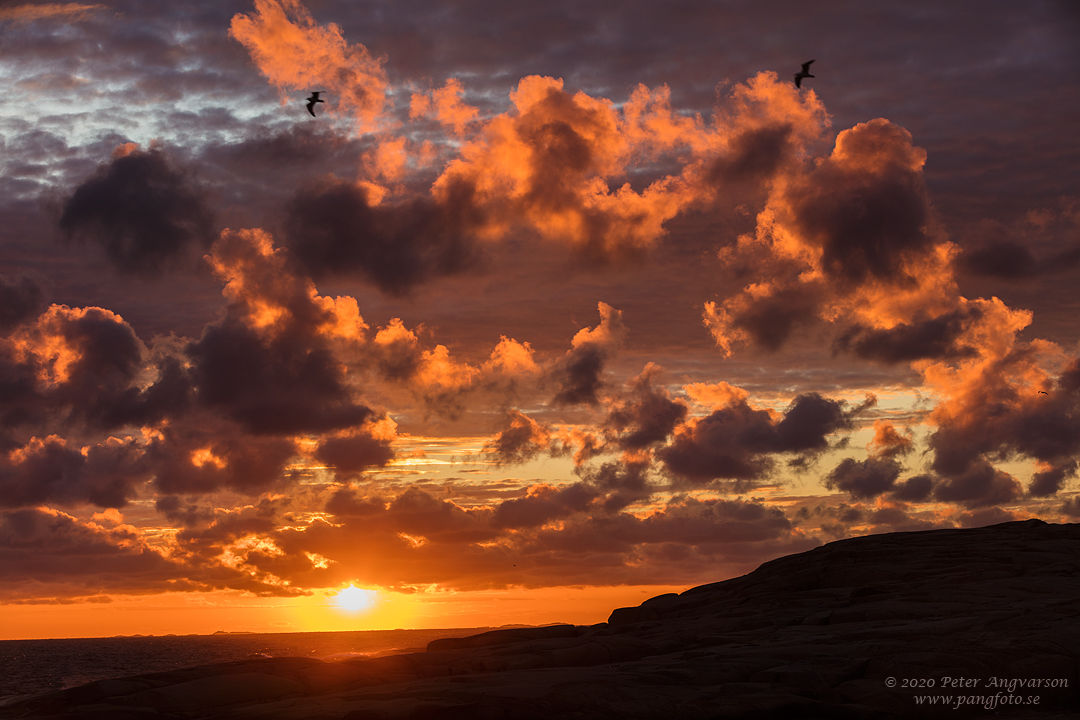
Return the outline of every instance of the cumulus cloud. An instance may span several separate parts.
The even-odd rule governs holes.
[[[54,304],[32,323],[25,323],[0,343],[0,382],[6,389],[5,407],[0,411],[0,429],[12,432],[18,429],[39,430],[52,423],[104,430],[155,422],[186,407],[190,393],[190,385],[180,360],[167,352],[149,351],[122,317],[97,307],[75,308]]]
[[[771,410],[754,408],[744,400],[718,409],[706,417],[690,419],[677,430],[671,442],[657,452],[667,470],[676,477],[700,484],[722,479],[736,481],[736,488],[747,488],[766,476],[775,464],[775,454],[812,455],[828,448],[828,435],[843,430],[851,429],[854,416],[865,409],[865,404],[848,410],[843,402],[828,399],[814,392],[796,397],[782,415]]]
[[[257,595],[296,596],[306,592],[289,587],[279,579],[245,563],[245,553],[257,549],[257,532],[271,527],[251,522],[249,517],[266,511],[262,508],[224,512],[203,531],[183,530],[178,545],[166,548],[153,547],[142,530],[113,518],[108,528],[93,520],[87,522],[51,508],[33,508],[0,513],[0,551],[7,561],[0,566],[1,602],[61,602],[102,593],[144,594],[170,592],[205,592],[224,589],[242,590]],[[212,548],[213,556],[198,553]]]
[[[1078,361],[1066,358],[1054,344],[1039,340],[1024,343],[1015,336],[1030,322],[1031,313],[1011,310],[997,299],[980,303],[985,318],[974,337],[979,354],[954,363],[926,362],[918,366],[928,384],[940,393],[942,399],[929,416],[936,426],[928,441],[934,453],[932,469],[950,481],[948,494],[966,497],[980,488],[991,497],[1004,496],[1016,481],[989,472],[993,462],[1019,456],[1037,461],[1041,466],[1030,488],[1033,494],[1044,496],[1055,493],[1066,479],[1075,475],[1080,446],[1077,439],[1080,396],[1071,379]],[[1064,360],[1068,362],[1055,380],[1050,369]]]
[[[529,488],[526,496],[522,498],[505,500],[496,507],[493,518],[495,526],[501,528],[534,528],[556,519],[568,516],[586,509],[597,495],[597,490],[581,482],[559,487],[543,484],[534,485]]]
[[[848,328],[836,339],[834,346],[839,351],[850,352],[861,358],[891,364],[933,358],[950,358],[973,354],[976,350],[966,343],[971,326],[982,317],[978,306],[967,305],[935,317],[914,320],[909,323],[899,323],[889,328],[872,328],[857,322]]]
[[[663,370],[650,362],[642,373],[629,382],[629,397],[613,403],[604,424],[617,433],[616,442],[622,448],[633,451],[665,441],[677,426],[687,416],[688,408],[684,402],[672,398],[667,390],[655,386],[654,381]]]
[[[372,415],[371,409],[355,400],[341,361],[365,342],[366,326],[352,297],[320,297],[311,281],[291,268],[286,253],[274,247],[271,237],[260,230],[224,231],[208,260],[216,275],[226,283],[223,293],[229,302],[223,319],[206,327],[201,338],[185,348],[194,363],[192,373],[201,405],[222,410],[253,433],[276,434],[337,429],[359,425]]]
[[[936,500],[961,504],[968,508],[976,508],[1006,504],[1020,500],[1023,494],[1021,485],[1015,478],[984,461],[979,461],[968,465],[962,473],[949,476],[935,484],[933,495]]]
[[[798,165],[779,177],[757,222],[756,234],[739,237],[738,248],[724,255],[732,261],[744,253],[758,258],[769,272],[767,280],[749,285],[743,292],[720,303],[706,303],[705,323],[726,355],[740,342],[749,341],[774,351],[783,346],[795,328],[821,318],[849,325],[838,346],[873,356],[880,344],[903,349],[904,343],[922,335],[922,352],[951,350],[949,330],[963,318],[952,320],[940,316],[955,309],[955,289],[950,268],[954,247],[933,235],[929,199],[922,171],[926,152],[912,144],[911,133],[882,118],[839,132],[832,153],[804,172]],[[912,317],[921,317],[920,326],[905,327]]]
[[[847,457],[825,477],[824,483],[827,487],[847,492],[855,499],[866,499],[875,497],[893,489],[894,485],[902,470],[900,463],[889,458],[872,458],[860,461]]]
[[[394,458],[394,452],[390,445],[396,434],[396,423],[387,416],[380,421],[366,423],[360,427],[326,437],[321,440],[314,454],[315,458],[333,468],[339,476],[362,471],[368,468],[384,466]]]
[[[317,278],[359,273],[389,295],[402,295],[429,279],[463,272],[478,267],[483,254],[474,242],[473,229],[481,222],[482,214],[474,205],[473,189],[462,181],[438,200],[420,198],[397,204],[383,204],[372,199],[370,187],[336,179],[328,179],[299,191],[288,206],[285,223],[287,243],[308,273]]]
[[[254,13],[234,15],[228,33],[245,46],[259,69],[281,92],[320,89],[332,99],[329,110],[347,112],[355,115],[361,130],[372,129],[380,118],[386,101],[387,81],[381,59],[373,57],[364,45],[347,43],[339,26],[333,23],[321,27],[299,0],[256,0]]]
[[[132,143],[118,147],[110,162],[99,167],[95,174],[80,184],[64,202],[59,224],[68,240],[91,241],[101,246],[109,259],[120,271],[127,273],[156,273],[184,258],[191,246],[208,246],[213,239],[213,216],[207,194],[189,174],[177,169],[160,147],[152,146],[145,152]]]
[[[1053,495],[1077,472],[1075,394],[1064,385],[1051,396],[1036,393],[1053,385],[1053,368],[1061,365],[1063,352],[1047,341],[1021,342],[1016,335],[1032,321],[1030,312],[1010,308],[997,297],[968,299],[959,293],[954,275],[959,249],[937,231],[922,171],[926,153],[912,144],[909,132],[881,118],[839,133],[833,152],[806,171],[792,165],[776,181],[754,235],[746,235],[724,256],[733,261],[743,253],[759,262],[763,279],[721,302],[706,302],[704,320],[721,350],[729,356],[741,341],[775,352],[786,344],[798,327],[830,322],[836,329],[833,350],[884,365],[907,363],[942,400],[929,416],[935,428],[930,437],[933,497],[963,504],[1011,501],[1021,496],[1013,478],[990,471],[995,461],[1024,456],[1040,463],[1028,490],[1034,496]],[[859,498],[894,491],[904,497],[925,499],[929,495],[924,482],[894,487],[900,468],[893,455],[883,454],[863,461],[847,460],[826,479],[826,486],[847,490]]]
[[[495,436],[489,445],[485,446],[495,457],[497,463],[504,464],[525,463],[550,447],[552,439],[550,430],[518,410],[512,409],[507,412],[503,428]]]
[[[88,503],[107,508],[123,507],[136,497],[141,486],[151,475],[141,444],[130,437],[125,439],[109,438],[106,442],[81,448],[73,447],[63,438],[54,435],[43,439],[33,438],[24,446],[12,450],[0,459],[0,507],[15,508],[33,506],[45,503],[64,505],[79,505]]]
[[[583,328],[572,339],[571,348],[550,372],[550,376],[560,387],[551,401],[555,406],[596,405],[599,401],[599,393],[603,384],[603,373],[606,362],[615,354],[625,338],[626,329],[622,321],[622,312],[601,301],[598,305],[601,321],[595,328]]]
[[[293,439],[287,438],[247,435],[235,424],[212,416],[196,414],[182,422],[171,423],[155,433],[146,448],[146,459],[154,471],[154,487],[160,494],[209,494],[227,488],[251,495],[256,495],[269,489],[287,484],[291,480],[285,469],[288,462],[298,454],[298,449]]]
[[[804,158],[807,145],[819,140],[829,120],[815,94],[801,94],[769,72],[730,88],[711,122],[673,110],[669,88],[637,85],[623,103],[566,90],[562,78],[524,76],[509,95],[511,109],[490,115],[464,102],[465,82],[451,77],[442,88],[410,93],[408,112],[398,112],[399,125],[386,120],[393,97],[383,65],[363,45],[347,43],[338,25],[320,25],[297,0],[258,0],[255,13],[234,16],[230,33],[247,48],[259,70],[282,92],[325,85],[338,89],[329,110],[356,117],[358,134],[370,133],[370,148],[355,180],[331,180],[299,192],[289,212],[289,242],[313,273],[358,273],[394,295],[407,292],[417,283],[475,266],[477,248],[520,233],[566,244],[579,264],[596,268],[645,255],[667,232],[665,224],[687,209],[712,202],[721,193],[738,197],[760,191],[781,171]],[[432,169],[439,174],[426,196],[415,191]],[[430,118],[451,132],[432,136]]]

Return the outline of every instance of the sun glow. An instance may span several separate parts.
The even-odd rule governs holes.
[[[358,588],[351,584],[350,586],[338,592],[335,597],[335,602],[339,608],[351,612],[359,612],[371,609],[374,606],[377,595],[375,591],[366,590]]]

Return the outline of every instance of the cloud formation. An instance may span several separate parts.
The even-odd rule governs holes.
[[[383,205],[371,199],[372,188],[336,179],[327,179],[299,191],[288,206],[285,225],[288,245],[300,260],[305,270],[315,278],[360,274],[388,294],[402,295],[429,279],[463,272],[476,267],[482,259],[482,250],[476,244],[472,234],[483,218],[473,205],[474,189],[463,181],[437,202],[424,197],[394,205]]]
[[[852,419],[874,401],[847,410],[842,402],[829,399],[815,393],[797,396],[782,415],[771,410],[754,408],[744,400],[715,410],[707,417],[690,419],[676,433],[670,444],[659,451],[658,455],[667,470],[676,477],[699,485],[716,480],[732,480],[736,489],[753,487],[754,482],[764,478],[775,464],[774,454],[812,455],[828,448],[828,436],[838,431],[852,428]]]
[[[255,0],[255,13],[234,15],[228,33],[246,47],[261,72],[283,92],[295,90],[321,90],[334,99],[330,109],[355,114],[360,130],[370,129],[379,120],[386,100],[387,82],[381,60],[372,56],[364,45],[347,43],[340,28],[334,22],[321,27],[304,5],[297,0]]]
[[[59,224],[68,240],[89,241],[102,246],[111,262],[123,273],[159,273],[167,264],[179,262],[191,246],[208,246],[213,239],[213,216],[206,191],[186,173],[176,169],[160,147],[152,146],[145,152],[131,142],[117,148],[110,162],[99,167],[95,174],[79,185],[64,201]]]
[[[782,56],[745,38],[794,38],[762,8],[695,9],[693,28],[664,5],[629,14],[581,2],[533,8],[389,6],[259,0],[246,8],[162,6],[135,16],[84,4],[14,6],[0,12],[6,35],[1,65],[20,87],[0,119],[0,212],[5,270],[0,282],[0,538],[2,602],[107,600],[107,593],[229,592],[287,596],[359,582],[404,592],[718,580],[775,556],[849,534],[979,524],[1036,512],[1050,520],[1076,517],[1080,375],[1069,273],[1078,265],[1076,199],[1066,196],[1078,135],[1031,98],[1059,98],[1067,62],[1050,62],[1057,25],[1036,11],[986,11],[973,29],[965,7],[936,12],[932,29],[919,9],[859,12],[858,27],[874,52],[848,43],[813,88],[795,89]],[[912,73],[877,82],[908,36],[947,44],[918,55]],[[852,26],[828,6],[806,21],[824,38]],[[705,27],[756,20],[718,46]],[[89,272],[101,252],[125,277]],[[317,119],[305,113],[303,96],[325,92]]]
[[[353,297],[319,297],[312,281],[291,271],[286,253],[273,247],[272,238],[257,229],[223,233],[208,260],[216,275],[226,283],[223,293],[229,302],[223,319],[205,328],[201,338],[185,348],[194,363],[192,373],[201,405],[222,410],[254,434],[280,434],[337,429],[359,425],[371,416],[371,409],[355,400],[336,350],[346,353],[363,343],[366,327]]]

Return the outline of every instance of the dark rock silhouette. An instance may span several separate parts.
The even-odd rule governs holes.
[[[848,539],[766,563],[746,576],[653,598],[636,607],[615,609],[606,624],[501,629],[469,637],[434,640],[424,652],[329,663],[307,658],[261,659],[94,683],[0,708],[0,717],[119,719],[141,717],[251,719],[602,718],[880,719],[919,718],[1075,718],[1072,708],[1080,707],[1080,525],[1053,525],[1033,520],[973,529],[896,533]],[[939,698],[937,705],[918,704],[915,696]]]
[[[801,81],[805,78],[814,78],[815,76],[809,73],[809,66],[816,61],[812,60],[802,64],[802,70],[798,73],[794,74],[794,81],[797,88],[801,88]]]
[[[314,107],[316,103],[322,103],[326,102],[318,97],[324,91],[313,91],[311,96],[308,98],[306,106],[309,113],[315,118]]]

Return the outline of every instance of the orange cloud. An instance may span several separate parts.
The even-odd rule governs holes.
[[[106,9],[105,5],[94,4],[92,5],[76,3],[47,3],[36,5],[22,5],[6,8],[0,8],[0,22],[9,21],[17,23],[27,23],[35,20],[46,19],[60,19],[75,22],[84,20],[100,10]]]
[[[381,66],[362,45],[348,45],[336,25],[319,26],[297,0],[257,0],[255,14],[234,16],[230,34],[243,43],[268,79],[281,89],[309,88],[323,82],[344,95],[337,109],[356,116],[361,132],[380,130],[358,178],[370,184],[382,178],[406,187],[410,172],[441,156],[447,163],[430,190],[439,215],[452,215],[454,228],[474,239],[498,240],[514,229],[527,229],[546,239],[567,243],[582,261],[595,265],[643,255],[666,234],[665,224],[693,205],[715,201],[721,194],[742,195],[768,185],[776,173],[805,158],[828,126],[828,116],[814,92],[801,93],[772,73],[762,73],[730,90],[712,118],[689,117],[671,107],[669,88],[635,87],[626,104],[566,91],[561,78],[525,76],[509,95],[511,109],[487,118],[461,100],[464,85],[455,77],[429,93],[410,93],[408,117],[415,122],[431,115],[454,136],[417,144],[398,128],[377,123],[391,90]],[[391,189],[373,185],[354,205],[383,206]],[[366,270],[376,260],[364,257],[360,263]],[[630,177],[648,178],[635,187]]]
[[[731,385],[725,381],[714,384],[706,383],[694,383],[683,386],[684,390],[693,402],[711,409],[740,404],[748,398],[749,394],[746,390]]]
[[[437,120],[452,129],[458,135],[464,134],[466,127],[479,118],[479,110],[464,103],[460,96],[464,89],[462,82],[456,78],[449,78],[443,87],[432,91],[429,95],[417,93],[412,95],[410,109],[410,118],[417,118],[425,116],[433,111]]]
[[[347,43],[340,28],[334,22],[321,27],[299,0],[255,0],[255,12],[249,15],[237,14],[232,18],[229,34],[246,47],[262,73],[283,92],[297,90],[320,90],[327,93],[331,112],[345,112],[355,115],[361,132],[376,128],[384,109],[388,82],[380,59],[373,58],[364,45]]]

